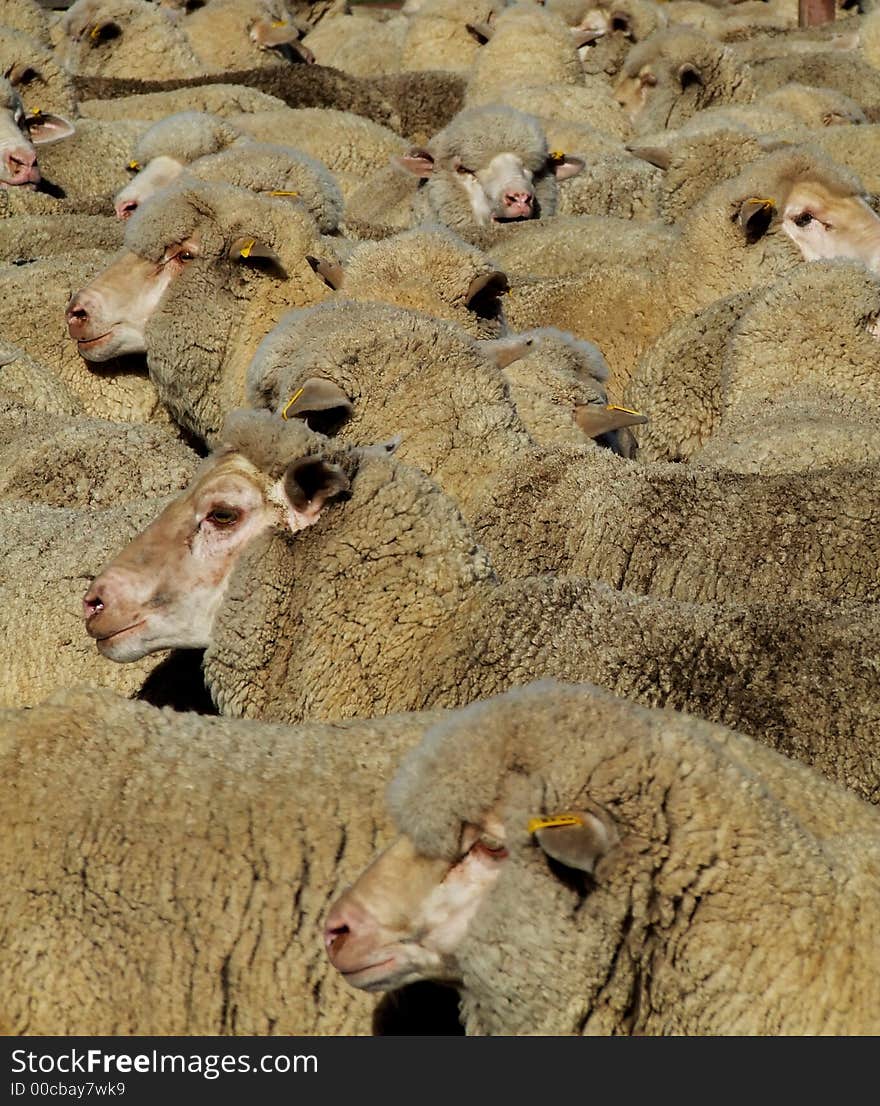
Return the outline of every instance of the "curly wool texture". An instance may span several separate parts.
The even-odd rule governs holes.
[[[678,126],[700,110],[719,103],[748,103],[754,98],[755,90],[748,68],[738,60],[733,51],[700,31],[689,27],[676,27],[657,32],[631,50],[621,70],[618,88],[626,87],[626,82],[637,82],[642,72],[649,72],[656,80],[656,84],[647,90],[645,100],[635,117],[634,126],[639,134]],[[699,74],[699,79],[685,82],[680,75],[682,67],[690,67]]]
[[[468,305],[467,298],[473,283],[497,272],[500,265],[444,227],[424,225],[381,241],[360,244],[347,261],[341,291],[343,297],[361,302],[374,302],[391,304],[455,323],[474,337],[483,339],[494,338],[504,332],[504,320],[500,300],[496,316],[489,309],[475,310],[480,304]]]
[[[49,24],[46,12],[36,0],[4,0],[3,17],[2,21],[4,26],[15,30],[32,38],[45,47],[50,47]]]
[[[590,158],[583,172],[561,183],[559,195],[558,210],[561,215],[605,215],[630,220],[648,221],[656,218],[657,193],[661,178],[660,171],[646,162],[625,153]],[[552,143],[552,127],[548,131],[548,142]]]
[[[0,339],[0,409],[6,411],[18,408],[50,413],[66,417],[80,414],[83,406],[62,383],[57,374],[53,370],[18,347]]]
[[[257,19],[271,23],[294,22],[288,4],[283,0],[209,0],[205,4],[187,13],[179,23],[201,67],[208,73],[226,73],[230,71],[275,67],[286,61],[277,49],[261,49],[249,35],[250,27]],[[291,26],[295,38],[297,28]]]
[[[371,83],[394,107],[399,117],[398,131],[412,142],[424,144],[439,126],[445,126],[464,106],[465,79],[456,73],[435,70],[427,72],[405,72],[390,74],[373,79]]]
[[[389,793],[397,825],[426,856],[456,856],[461,825],[496,811],[505,828],[509,855],[495,885],[486,893],[455,954],[463,974],[462,1013],[468,1034],[632,1035],[877,1033],[880,996],[880,818],[876,809],[737,732],[668,711],[650,711],[589,687],[566,687],[546,682],[455,712],[430,729],[420,746],[406,757]],[[560,878],[525,827],[532,816],[585,809],[614,824],[620,839],[600,860],[584,893]]]
[[[494,98],[496,102],[557,121],[584,124],[619,139],[626,139],[632,134],[632,128],[623,110],[614,98],[611,89],[602,78],[585,76],[580,85],[560,84],[526,84],[504,86]],[[468,104],[483,102],[468,98]]]
[[[610,395],[623,396],[640,355],[679,318],[695,313],[713,301],[763,283],[803,263],[801,252],[781,229],[779,211],[783,210],[785,197],[798,180],[817,180],[838,196],[862,196],[863,190],[857,178],[810,150],[782,150],[747,167],[739,175],[711,189],[676,226],[676,238],[665,255],[654,255],[651,266],[640,269],[612,261],[588,267],[581,275],[514,284],[505,305],[509,326],[523,330],[538,325],[553,325],[596,342],[611,366]],[[734,217],[745,199],[757,196],[774,197],[777,210],[765,234],[750,243]]]
[[[119,546],[133,538],[164,506],[167,499],[140,499],[105,509],[51,507],[42,503],[0,502],[0,600],[7,610],[27,611],[27,617],[7,619],[0,643],[0,659],[4,674],[0,694],[0,706],[20,708],[34,705],[59,688],[86,681],[95,688],[108,687],[126,695],[135,694],[167,654],[155,654],[129,665],[111,665],[97,651],[93,641],[84,634],[82,619],[82,598],[97,572]]]
[[[203,67],[192,50],[185,35],[169,18],[162,8],[145,0],[77,0],[61,18],[63,37],[54,50],[57,58],[70,73],[130,79],[195,76],[203,71]]]
[[[865,124],[867,119],[863,110],[853,98],[833,89],[813,87],[791,81],[775,91],[761,96],[757,101],[759,105],[778,109],[795,116],[800,124],[811,128],[824,126]]]
[[[762,602],[744,607],[651,599],[614,591],[593,581],[547,577],[499,583],[488,557],[449,499],[420,472],[388,457],[361,454],[348,499],[328,507],[319,522],[294,536],[271,531],[244,549],[219,608],[203,664],[211,695],[223,714],[289,722],[369,716],[386,712],[462,705],[545,675],[575,681],[589,678],[616,693],[644,703],[675,706],[736,727],[818,767],[863,794],[877,794],[878,770],[875,734],[879,708],[873,662],[880,626],[874,606]]]
[[[43,43],[27,34],[15,31],[6,25],[0,25],[0,73],[8,77],[17,89],[28,113],[38,110],[69,116],[77,115],[77,100],[70,77],[54,58],[50,49]],[[6,13],[4,8],[3,19],[5,24]]]
[[[757,93],[772,93],[782,86],[793,82],[816,87],[833,89],[854,101],[872,119],[880,109],[880,71],[848,50],[846,53],[832,52],[796,53],[764,60],[756,59],[750,67]]]
[[[191,175],[204,181],[221,181],[270,197],[277,193],[290,203],[303,207],[315,221],[322,234],[332,234],[337,231],[343,211],[343,197],[334,177],[326,167],[316,159],[290,147],[252,142],[248,142],[196,161],[188,167]]]
[[[143,358],[119,359],[103,363],[96,372],[79,354],[76,345],[68,336],[65,318],[65,309],[72,295],[90,281],[107,262],[105,250],[79,251],[76,256],[62,254],[19,266],[7,267],[2,274],[3,295],[0,299],[0,332],[6,341],[15,345],[56,373],[62,386],[81,407],[83,413],[92,417],[136,423],[154,423],[168,427],[170,420],[159,400],[156,389],[147,377]]]
[[[185,111],[172,114],[160,120],[143,133],[133,149],[134,160],[144,166],[156,157],[171,157],[185,165],[201,157],[219,153],[241,138],[240,132],[223,118],[204,112]]]
[[[58,413],[14,408],[0,412],[0,499],[69,508],[107,509],[123,503],[175,494],[184,489],[192,478],[199,460],[193,451],[160,427],[78,417],[59,419]],[[4,373],[0,368],[0,384]]]
[[[149,126],[148,121],[124,120],[109,122],[81,118],[76,121],[76,133],[62,141],[39,148],[39,164],[43,178],[62,191],[64,196],[76,201],[106,198],[108,213],[112,211],[112,197],[129,182],[130,174],[127,167],[132,157],[132,150]]]
[[[494,0],[428,0],[409,18],[401,48],[400,69],[407,72],[416,71],[442,70],[468,74],[481,48],[477,39],[468,29],[468,24],[488,23],[497,8]]]
[[[508,87],[554,84],[584,86],[584,75],[573,39],[568,27],[558,15],[532,4],[516,4],[496,15],[491,39],[480,48],[473,63],[466,93],[466,101],[469,106],[499,102]]]
[[[371,78],[399,72],[401,55],[410,20],[400,14],[380,22],[359,13],[327,15],[303,40],[303,45],[312,52],[318,64],[334,68],[360,78]]]
[[[314,221],[302,207],[261,196],[218,182],[196,182],[184,179],[141,206],[128,223],[124,247],[145,259],[159,261],[169,243],[178,243],[195,234],[199,241],[199,254],[169,286],[146,326],[147,363],[160,399],[178,423],[207,441],[219,430],[224,412],[241,405],[244,396],[245,370],[259,342],[288,308],[316,303],[330,295],[330,290],[312,269],[307,259],[328,252]],[[256,265],[241,255],[229,256],[232,247],[240,238],[267,244],[280,260],[281,267]]]
[[[57,214],[20,214],[14,218],[0,219],[0,262],[20,264],[61,254],[71,257],[79,251],[112,251],[118,249],[122,239],[122,228],[118,220],[100,215]]]
[[[234,114],[276,110],[285,106],[282,100],[247,86],[228,84],[205,84],[161,92],[150,92],[109,99],[83,99],[79,105],[80,114],[87,118],[106,121],[135,118],[143,120],[159,121],[173,114],[187,111],[208,113],[223,117]]]
[[[739,472],[784,473],[835,466],[876,465],[880,462],[880,436],[876,430],[880,403],[876,367],[880,344],[876,331],[880,308],[880,280],[860,265],[843,261],[826,261],[811,265],[758,292],[733,328],[721,371],[721,424],[695,461]]]
[[[59,693],[32,709],[0,712],[5,847],[0,848],[0,918],[15,931],[0,952],[4,1026],[15,1034],[129,1034],[369,1035],[376,999],[346,985],[327,960],[320,929],[327,905],[394,833],[384,809],[381,784],[437,714],[291,727],[207,718],[161,710],[85,687]],[[35,896],[26,891],[35,881],[50,894]],[[104,663],[104,669],[127,673],[133,666]],[[198,941],[192,941],[192,919],[198,918]]]

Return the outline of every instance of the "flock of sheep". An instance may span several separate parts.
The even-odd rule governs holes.
[[[32,0],[0,0],[0,660],[0,994],[0,1031],[9,1034],[863,1034],[880,1032],[880,383],[880,15],[847,2],[826,25],[798,28],[798,1],[407,0],[402,9],[350,9],[343,0],[80,0],[57,12]]]

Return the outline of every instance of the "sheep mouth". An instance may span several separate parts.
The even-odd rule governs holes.
[[[505,224],[510,223],[530,221],[535,218],[534,212],[527,214],[514,216],[492,215],[492,221],[495,223],[501,223]]]
[[[18,189],[32,191],[36,191],[40,180],[14,181],[9,181],[0,179],[0,189]]]
[[[128,633],[144,625],[147,619],[142,619],[135,623],[104,635],[94,635],[99,649],[107,643],[117,639],[123,635]]]
[[[113,331],[111,330],[93,339],[77,339],[77,345],[79,349],[89,349],[93,348],[98,344],[112,335]]]
[[[376,991],[388,989],[387,984],[389,977],[393,974],[391,970],[395,964],[395,955],[382,960],[347,970],[339,969],[340,973],[349,984],[363,990]]]

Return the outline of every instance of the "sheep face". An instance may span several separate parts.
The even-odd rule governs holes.
[[[100,362],[120,356],[146,352],[145,328],[170,285],[199,254],[199,244],[194,235],[180,242],[169,243],[157,262],[124,249],[106,270],[72,297],[66,310],[69,337],[76,341],[78,351],[87,361]]]
[[[301,457],[289,463],[278,478],[267,475],[240,453],[226,447],[211,457],[193,484],[173,502],[100,573],[84,597],[83,607],[86,629],[103,655],[117,662],[132,662],[150,653],[169,648],[200,648],[208,646],[213,623],[234,567],[246,546],[272,526],[294,533],[316,522],[327,500],[347,489],[349,481],[339,468],[315,456]]]
[[[331,962],[351,985],[369,991],[392,990],[418,980],[430,979],[457,982],[461,974],[455,953],[484,897],[496,881],[508,857],[502,824],[490,815],[483,825],[463,824],[459,855],[452,861],[420,854],[411,839],[403,835],[379,857],[332,907],[325,928],[325,942]]]
[[[597,862],[619,839],[611,823],[592,813],[582,812],[534,819],[528,828],[533,837],[525,847],[508,843],[508,834],[499,815],[490,811],[479,823],[462,822],[458,852],[453,858],[425,855],[406,834],[389,847],[334,904],[327,918],[324,938],[330,960],[351,985],[370,991],[392,990],[409,983],[424,979],[461,983],[467,978],[467,939],[472,926],[504,869],[518,867],[517,879],[528,878],[522,867],[531,867],[537,847],[547,857],[573,873],[592,874]]]
[[[781,224],[783,232],[797,244],[806,260],[849,258],[862,261],[869,269],[876,272],[880,266],[880,219],[861,196],[838,196],[817,180],[796,182],[786,199],[782,213]]]
[[[134,161],[129,164],[129,170],[137,174],[133,180],[116,195],[114,202],[115,213],[119,219],[128,219],[147,198],[176,180],[185,168],[184,163],[175,158],[167,156],[154,157],[142,170]]]
[[[61,117],[38,112],[26,117],[21,99],[7,80],[0,78],[0,188],[22,187],[33,190],[41,179],[37,163],[36,145],[57,141],[73,133],[73,125]]]

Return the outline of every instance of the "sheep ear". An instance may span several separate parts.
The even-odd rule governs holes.
[[[478,341],[477,345],[481,352],[493,362],[498,369],[503,369],[510,364],[523,358],[534,347],[535,341],[532,337],[518,336],[511,338]]]
[[[287,402],[281,413],[282,419],[301,418],[314,429],[321,429],[311,424],[310,416],[319,415],[327,416],[331,411],[343,419],[351,415],[355,409],[348,396],[332,381],[322,378],[308,378]]]
[[[475,310],[487,299],[495,299],[499,296],[509,291],[509,283],[505,273],[498,271],[494,271],[474,278],[471,282],[465,297],[465,304],[470,309]]]
[[[612,11],[609,24],[611,32],[621,32],[625,35],[629,36],[632,32],[632,21],[630,16],[626,12],[620,11]]]
[[[272,21],[267,18],[258,18],[251,25],[249,31],[249,37],[259,48],[268,49],[296,41],[299,37],[299,31],[295,24],[287,21]]]
[[[576,175],[584,169],[586,162],[581,158],[569,155],[562,154],[555,156],[551,156],[551,167],[558,181],[567,179]]]
[[[757,198],[750,198],[743,201],[736,218],[749,244],[757,242],[768,230],[776,211],[773,201],[769,199]]]
[[[594,438],[621,428],[647,423],[648,419],[645,415],[635,411],[613,405],[587,404],[580,404],[575,406],[574,420],[579,429],[589,437]]]
[[[669,169],[672,158],[671,151],[667,148],[656,146],[626,146],[627,151],[635,157],[645,161],[664,171]]]
[[[64,117],[36,110],[26,121],[31,142],[35,145],[44,145],[54,143],[73,135],[75,131],[75,125]]]
[[[258,239],[248,236],[242,236],[234,240],[228,249],[228,257],[237,260],[248,260],[256,258],[268,259],[281,266],[281,260],[270,245]]]
[[[293,510],[296,523],[301,526],[311,525],[318,519],[326,503],[330,500],[349,491],[350,483],[347,476],[338,465],[332,464],[317,456],[306,456],[288,464],[283,480],[285,494]]]
[[[322,258],[307,256],[306,259],[315,273],[333,290],[338,290],[343,284],[345,275],[344,270],[338,262],[332,262]]]
[[[475,38],[480,45],[487,43],[493,36],[494,30],[491,25],[485,22],[466,23],[466,28],[473,38]]]
[[[4,75],[13,87],[28,83],[34,79],[41,78],[41,74],[32,66],[26,61],[16,61]]]
[[[396,158],[397,163],[414,175],[421,178],[428,178],[434,170],[434,158],[430,152],[421,148],[414,148],[406,155]]]
[[[546,855],[569,868],[592,874],[598,861],[620,840],[615,828],[592,813],[579,811],[565,814],[534,818],[529,822],[528,829]]]
[[[592,44],[605,36],[606,32],[600,30],[585,28],[571,28],[572,39],[576,49]]]
[[[703,85],[704,81],[701,72],[697,66],[692,63],[684,63],[678,68],[677,76],[681,89],[684,90],[694,85]]]
[[[96,46],[120,37],[122,33],[121,27],[115,21],[109,20],[105,22],[94,24],[90,29],[87,36],[90,45]]]

